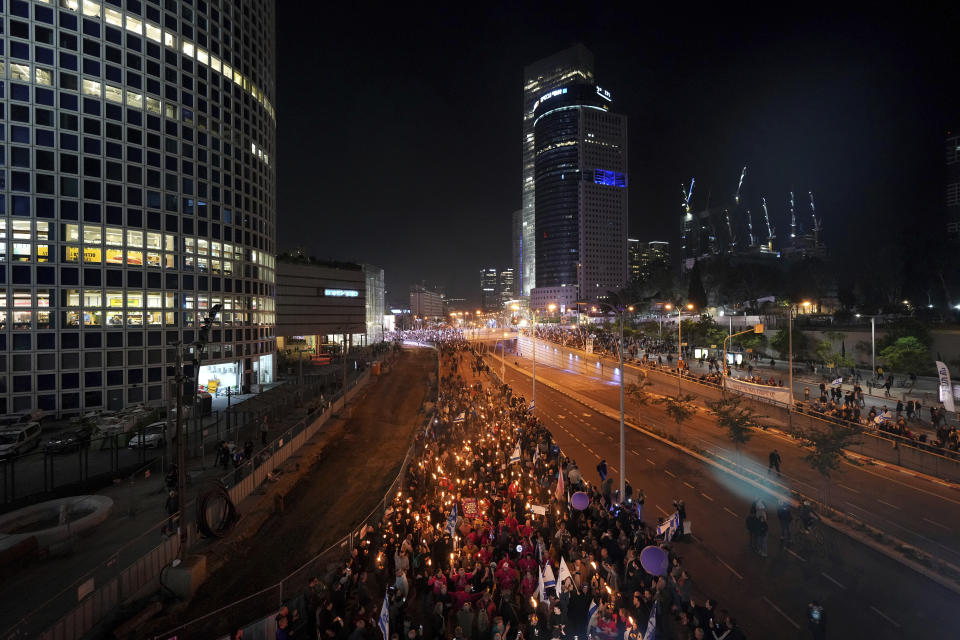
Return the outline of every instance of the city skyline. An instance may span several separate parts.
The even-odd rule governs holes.
[[[580,42],[594,53],[598,72],[631,122],[630,237],[679,242],[680,185],[697,178],[697,197],[718,201],[733,197],[743,164],[749,165],[742,195],[757,211],[761,195],[767,199],[773,225],[786,230],[788,193],[814,191],[831,246],[852,245],[843,258],[857,261],[884,236],[901,237],[908,251],[923,256],[922,239],[909,231],[918,221],[937,222],[944,216],[943,139],[956,114],[957,89],[941,80],[949,69],[947,13],[861,14],[851,11],[812,12],[788,19],[728,9],[695,12],[692,18],[659,8],[648,22],[632,12],[607,9],[585,16],[558,7],[553,12],[497,8],[456,17],[440,11],[422,22],[383,12],[360,31],[348,25],[318,40],[300,36],[306,29],[290,23],[298,18],[281,5],[278,19],[291,36],[280,41],[281,87],[291,87],[299,63],[316,64],[331,82],[279,95],[286,125],[280,127],[280,248],[303,243],[317,257],[374,261],[386,267],[388,291],[403,292],[410,283],[434,280],[452,295],[473,295],[475,271],[486,263],[507,264],[511,261],[511,214],[521,207],[517,104],[525,65]],[[401,166],[373,151],[380,144],[404,149],[409,157]],[[404,250],[423,241],[438,247],[436,258]],[[321,134],[308,131],[310,122],[343,122]],[[681,33],[663,34],[662,24],[683,24]],[[318,184],[316,175],[339,176]]]

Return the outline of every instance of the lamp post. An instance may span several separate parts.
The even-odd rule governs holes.
[[[875,347],[875,316],[870,314],[871,334],[871,375],[875,380],[876,374]],[[861,314],[857,313],[855,317],[860,319]]]
[[[677,363],[678,369],[678,400],[681,393],[682,371],[682,364],[683,360],[682,351],[682,329],[681,306],[679,303],[676,308],[678,315],[678,359]],[[691,311],[695,308],[692,303],[687,303],[686,308]],[[665,307],[669,310],[673,306],[668,303]]]
[[[792,416],[794,400],[793,387],[793,374],[794,370],[793,363],[792,330],[792,325],[794,310],[800,307],[791,303],[789,312],[788,333],[788,349],[789,353],[788,362],[788,381],[789,389],[788,414],[788,424],[792,429]],[[805,308],[809,308],[812,302],[808,301],[803,301],[801,305]]]

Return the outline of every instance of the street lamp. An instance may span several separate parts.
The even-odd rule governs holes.
[[[748,333],[764,333],[764,326],[761,324],[756,324],[753,328],[729,335],[724,338],[723,347],[723,358],[721,379],[722,381],[722,397],[725,398],[725,392],[727,373],[727,343],[730,338]]]
[[[678,359],[677,363],[678,369],[678,400],[681,393],[682,371],[683,371],[682,364],[683,360],[682,351],[682,330],[681,307],[678,303],[677,307],[678,319]],[[686,306],[687,310],[693,311],[694,307],[694,303],[687,303]],[[668,309],[671,305],[667,305]]]
[[[792,331],[792,322],[795,308],[799,309],[798,305],[791,304],[789,312],[788,331],[788,381],[789,389],[788,414],[788,424],[792,429],[792,415],[794,399],[793,390],[793,375],[794,371],[793,362]],[[804,301],[800,304],[807,310],[813,304],[809,301]]]

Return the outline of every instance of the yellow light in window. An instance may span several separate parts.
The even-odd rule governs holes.
[[[52,71],[38,67],[35,70],[35,80],[36,84],[47,86],[52,86]]]
[[[138,108],[143,108],[143,98],[142,94],[141,94],[127,90],[126,95],[126,102],[127,106]]]
[[[221,72],[222,66],[220,59],[214,56],[211,56],[210,61],[210,66],[214,71]]]
[[[192,58],[193,58],[195,53],[195,48],[194,44],[193,44],[188,41],[183,41],[182,46],[182,53]]]
[[[123,17],[120,11],[114,10],[106,7],[105,12],[105,22],[110,25],[123,28]]]
[[[164,31],[163,36],[163,41],[164,45],[172,48],[176,48],[176,35],[167,31]]]
[[[158,43],[162,41],[162,32],[160,28],[156,26],[146,23],[145,26],[145,33],[148,38]]]
[[[139,34],[141,34],[143,30],[143,23],[139,20],[131,16],[127,16],[125,20],[126,28],[129,31]]]
[[[101,83],[91,80],[83,79],[82,84],[82,92],[86,95],[101,96]]]
[[[100,4],[91,0],[83,0],[83,15],[88,16],[100,16]]]
[[[209,64],[209,57],[208,52],[203,49],[198,48],[196,57],[199,62],[205,65]]]
[[[122,103],[123,101],[123,93],[122,88],[115,86],[109,85],[105,85],[105,95],[106,99],[113,102]]]

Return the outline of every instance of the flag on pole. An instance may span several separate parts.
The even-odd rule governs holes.
[[[451,537],[455,537],[457,516],[457,506],[455,502],[448,517],[446,525],[446,531]]]
[[[564,559],[561,555],[561,559],[557,578],[557,586],[558,596],[560,592],[565,579],[572,579],[572,575]]]
[[[564,496],[564,492],[563,473],[561,468],[558,472],[558,481],[557,486],[555,492],[555,496],[558,501],[562,500]]]
[[[465,422],[465,412],[460,412],[460,414],[455,418],[454,422],[457,423],[461,423]]]
[[[389,602],[388,591],[384,598],[383,603],[379,617],[378,625],[383,635],[383,640],[389,640]]]
[[[540,458],[539,448],[539,445],[535,446],[535,451],[533,457],[533,461],[535,465],[539,460]]]
[[[538,582],[537,591],[538,599],[543,602],[547,601],[543,572],[538,570]]]
[[[648,619],[646,629],[641,640],[655,640],[656,636],[656,616],[658,612],[658,601],[655,600]]]
[[[657,531],[657,535],[664,535],[664,541],[669,542],[676,533],[679,528],[679,516],[678,512],[673,512],[663,523],[658,526]]]
[[[939,383],[939,400],[944,404],[944,408],[950,412],[955,412],[955,406],[953,392],[953,387],[948,366],[943,361],[936,361],[936,365]]]
[[[510,458],[510,463],[520,462],[521,457],[520,441],[518,441]]]
[[[544,567],[542,572],[543,578],[544,587],[548,589],[555,589],[557,585],[555,577],[551,566],[549,562],[547,562]]]
[[[535,406],[535,401],[533,401],[529,404],[528,409],[528,411],[532,412],[534,410]]]

